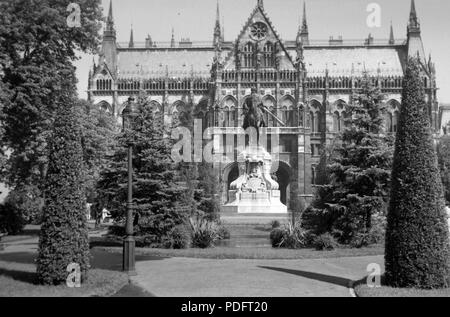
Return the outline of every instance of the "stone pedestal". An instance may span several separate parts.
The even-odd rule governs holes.
[[[279,184],[271,178],[272,157],[262,146],[254,147],[248,147],[238,156],[239,176],[231,185],[228,197],[229,201],[223,208],[223,212],[228,214],[232,213],[243,214],[287,214],[287,207],[281,202],[280,197]]]

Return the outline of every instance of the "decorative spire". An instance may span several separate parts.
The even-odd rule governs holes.
[[[114,23],[113,18],[113,4],[112,0],[110,2],[109,12],[107,20],[108,23],[112,23],[112,24]]]
[[[301,29],[301,33],[305,33],[308,34],[308,25],[307,21],[306,6],[306,2],[305,0],[303,7],[303,17]]]
[[[419,21],[414,0],[411,0],[411,8],[409,21],[407,29],[407,39],[408,53],[408,57],[414,57],[412,58],[418,57],[423,64],[426,64],[426,56],[423,44],[421,37],[421,30]]]
[[[389,44],[392,45],[396,44],[395,43],[395,41],[394,34],[392,21],[391,20],[390,31]]]
[[[115,37],[116,35],[113,16],[113,4],[112,0],[111,0],[110,4],[109,11],[106,23],[106,27],[104,31],[104,37]]]
[[[411,8],[409,21],[408,26],[408,33],[420,32],[420,24],[418,18],[415,4],[415,0],[411,0]]]
[[[175,48],[175,40],[174,29],[172,26],[172,31],[171,44],[171,48]]]
[[[219,0],[217,0],[216,9],[216,25],[219,24],[220,26],[220,13]]]
[[[303,5],[303,13],[302,22],[299,28],[297,38],[297,43],[301,43],[300,42],[304,45],[309,45],[309,33],[307,20],[306,5],[306,0]]]
[[[217,47],[220,43],[222,39],[222,31],[220,21],[220,14],[219,1],[217,0],[216,19],[215,23],[214,34],[213,45]]]
[[[133,29],[133,25],[131,25],[130,39],[129,44],[129,48],[134,48],[134,38]]]

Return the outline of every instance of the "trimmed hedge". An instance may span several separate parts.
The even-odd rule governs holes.
[[[449,268],[448,264],[449,250],[448,230],[445,213],[442,184],[440,178],[430,125],[430,119],[424,93],[421,77],[421,67],[416,59],[410,59],[407,68],[403,84],[402,104],[397,135],[392,176],[392,185],[386,237],[385,259],[386,265],[386,281],[389,286],[396,287],[410,287],[427,289],[436,288],[442,288],[448,286]]]
[[[41,284],[56,285],[64,283],[68,275],[67,268],[69,264],[76,263],[81,267],[82,281],[86,279],[89,266],[89,245],[86,215],[86,204],[84,188],[84,170],[80,128],[74,108],[69,101],[65,106],[58,109],[54,125],[53,137],[50,143],[50,149],[49,164],[45,187],[45,201],[39,245],[39,254],[37,260],[37,269],[38,279]]]

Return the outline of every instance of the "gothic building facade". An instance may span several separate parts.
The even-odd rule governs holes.
[[[224,40],[218,5],[212,42],[196,43],[186,39],[176,42],[174,35],[169,43],[155,43],[149,35],[143,44],[135,43],[132,32],[127,45],[117,43],[111,3],[103,37],[103,42],[98,63],[94,64],[89,76],[88,94],[91,101],[115,115],[119,119],[129,97],[145,91],[156,111],[162,113],[166,124],[174,123],[189,103],[194,105],[193,110],[195,118],[202,120],[203,129],[211,128],[217,157],[215,165],[219,172],[223,191],[223,204],[228,201],[227,193],[230,184],[238,175],[238,164],[229,158],[224,151],[227,140],[234,140],[231,150],[237,156],[236,140],[242,133],[242,106],[250,94],[252,88],[256,88],[267,108],[286,124],[282,125],[271,116],[266,115],[268,140],[274,135],[279,142],[277,146],[267,145],[267,149],[279,162],[276,175],[281,188],[281,199],[287,205],[294,194],[306,204],[312,200],[320,149],[326,142],[332,142],[344,126],[345,106],[352,102],[352,96],[360,86],[362,75],[366,71],[387,97],[386,127],[388,132],[396,132],[401,101],[402,81],[408,56],[419,56],[422,66],[430,119],[435,133],[439,133],[441,117],[436,95],[435,65],[426,56],[421,37],[421,28],[413,0],[411,7],[406,39],[395,39],[392,27],[388,41],[379,41],[370,36],[366,40],[347,42],[340,37],[321,42],[310,39],[305,5],[297,37],[293,40],[282,40],[276,30],[264,8],[263,1],[259,0],[238,36],[233,42]]]

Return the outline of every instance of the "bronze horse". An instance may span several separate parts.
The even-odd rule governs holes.
[[[250,127],[255,128],[257,133],[257,143],[259,146],[260,134],[260,128],[268,126],[264,119],[263,111],[269,111],[262,103],[255,89],[252,89],[252,93],[251,97],[246,100],[243,106],[243,114],[244,118],[243,125],[243,129],[246,130]]]

